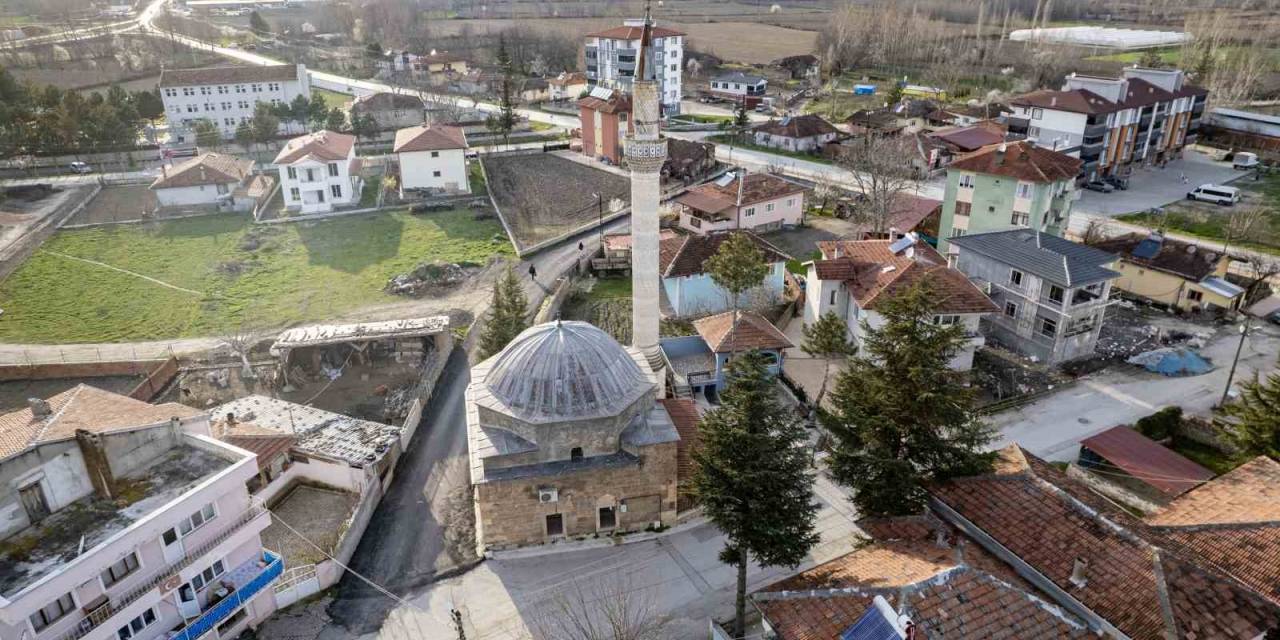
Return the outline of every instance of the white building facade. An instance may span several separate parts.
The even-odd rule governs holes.
[[[587,34],[584,47],[587,81],[592,86],[601,86],[630,93],[637,66],[636,59],[644,20],[625,20],[623,26]],[[646,78],[656,82],[663,115],[679,114],[683,96],[682,83],[683,53],[686,34],[673,29],[654,26],[652,32],[651,49],[646,49]]]
[[[288,210],[304,213],[322,213],[331,211],[335,208],[351,206],[359,202],[363,183],[359,175],[360,162],[355,155],[355,136],[327,131],[320,131],[290,140],[277,156],[274,163],[278,168],[285,206]]]
[[[257,103],[288,104],[300,95],[310,99],[310,84],[305,65],[285,65],[221,67],[190,69],[167,69],[162,71],[159,86],[167,120],[172,128],[171,134],[177,142],[195,142],[192,130],[196,121],[206,119],[216,124],[226,139],[231,139],[240,124],[252,118]],[[281,121],[281,132],[288,132],[289,123]]]
[[[396,155],[400,169],[400,187],[402,196],[408,191],[419,190],[426,193],[460,194],[470,192],[465,153],[468,146],[463,128],[446,125],[433,124],[410,127],[397,131],[393,151]]]

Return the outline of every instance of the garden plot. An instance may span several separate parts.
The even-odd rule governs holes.
[[[518,153],[507,155],[485,155],[482,159],[489,189],[517,250],[524,251],[536,245],[572,232],[584,230],[596,225],[600,214],[596,194],[602,195],[605,217],[626,206],[629,201],[629,180],[622,176],[551,154]]]

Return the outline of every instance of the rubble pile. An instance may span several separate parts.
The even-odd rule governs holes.
[[[392,277],[384,288],[385,292],[395,295],[402,295],[416,297],[437,293],[457,287],[479,270],[479,266],[469,263],[447,263],[437,261],[420,264],[410,272]]]

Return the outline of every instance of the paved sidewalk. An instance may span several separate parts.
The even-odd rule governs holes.
[[[1072,208],[1073,218],[1079,213],[1090,214],[1109,218],[1128,213],[1147,210],[1184,199],[1188,191],[1202,184],[1223,184],[1241,178],[1249,173],[1233,169],[1229,163],[1216,161],[1198,150],[1187,149],[1182,159],[1169,162],[1164,169],[1151,167],[1134,169],[1128,190],[1105,193],[1083,190],[1080,199]],[[1181,180],[1184,173],[1187,179],[1185,183]]]

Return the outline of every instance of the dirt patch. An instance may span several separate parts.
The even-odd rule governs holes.
[[[330,554],[336,550],[346,529],[345,525],[358,504],[359,496],[353,493],[306,485],[299,485],[288,491],[286,496],[270,507],[274,517],[288,525]],[[282,554],[288,567],[294,567],[317,563],[325,559],[324,555],[279,522],[275,522],[262,532],[263,545]]]
[[[1163,347],[1185,345],[1199,348],[1213,334],[1213,320],[1175,315],[1144,305],[1123,300],[1108,309],[1095,351],[1094,357],[1065,364],[1061,369],[1071,375],[1081,375],[1093,372],[1118,362],[1123,362],[1133,355]]]
[[[518,249],[523,249],[595,223],[601,214],[595,194],[603,195],[605,216],[629,202],[629,180],[625,177],[551,154],[484,155],[482,160],[490,191],[504,221],[511,231]]]
[[[1011,398],[1045,391],[1066,383],[1067,379],[1053,369],[1042,364],[1034,363],[1019,355],[994,346],[989,345],[975,353],[971,379],[979,389],[978,402],[979,406]]]
[[[69,225],[96,224],[114,222],[137,221],[148,219],[158,209],[158,203],[152,191],[145,185],[125,186],[104,188],[89,204],[65,224]]]

